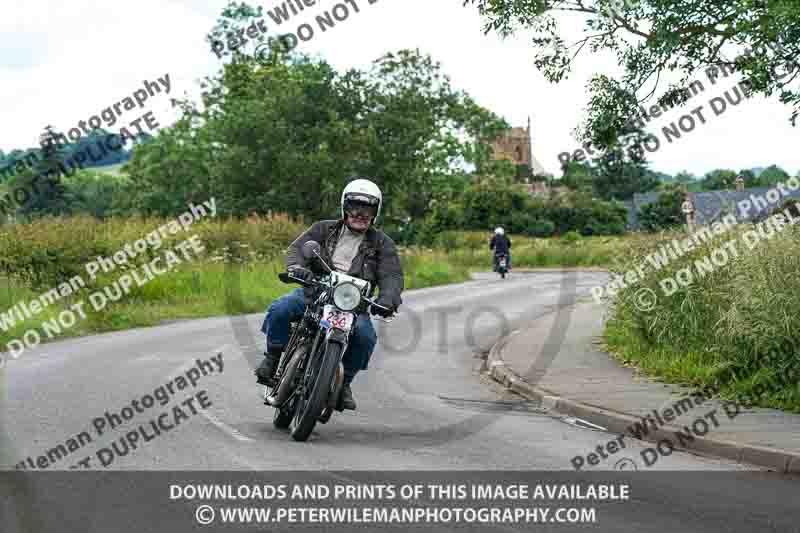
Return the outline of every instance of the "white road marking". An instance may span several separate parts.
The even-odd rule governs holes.
[[[206,410],[204,410],[199,412],[204,418],[221,430],[236,440],[243,442],[251,442],[255,440],[244,435],[236,429],[223,422]],[[181,365],[174,370],[170,379],[172,379],[184,373],[190,368],[196,365],[196,361],[192,360]],[[213,350],[215,354],[222,353],[225,346]]]
[[[214,415],[209,412],[204,410],[199,412],[202,416],[214,425],[235,439],[242,442],[252,442],[254,439],[247,437],[234,428],[217,419]]]

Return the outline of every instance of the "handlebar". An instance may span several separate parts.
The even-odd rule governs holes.
[[[388,317],[383,317],[379,315],[373,315],[376,319],[384,322],[389,323],[393,321],[399,314],[396,310],[394,313]],[[368,302],[371,307],[376,307],[388,311],[392,311],[391,309],[386,307],[379,304],[375,301],[367,297],[364,297],[364,300]]]
[[[288,272],[282,272],[278,274],[278,277],[282,282],[287,284],[292,283],[296,283],[300,284],[304,286],[313,286],[319,283],[309,282],[305,280],[293,276]]]
[[[283,272],[278,274],[279,279],[284,283],[297,283],[306,287],[312,287],[322,284],[314,279],[310,282],[303,279],[292,276],[290,272]],[[391,309],[377,303],[374,299],[364,296],[363,298],[371,307],[375,307],[387,311],[391,311]],[[382,317],[378,315],[372,315],[377,319],[388,323],[395,319],[400,314],[395,311],[394,314],[389,317]]]

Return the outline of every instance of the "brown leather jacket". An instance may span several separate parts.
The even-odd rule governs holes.
[[[369,227],[347,274],[372,282],[373,291],[376,285],[380,291],[378,301],[383,305],[397,307],[402,303],[401,294],[404,288],[404,278],[401,264],[394,241],[380,230]],[[291,243],[288,249],[286,262],[287,267],[300,266],[314,270],[322,274],[321,267],[314,268],[313,264],[306,261],[300,252],[304,244],[311,240],[318,242],[322,248],[320,254],[328,265],[332,265],[332,257],[344,222],[340,220],[326,220],[317,222]]]

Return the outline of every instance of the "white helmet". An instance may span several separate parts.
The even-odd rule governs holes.
[[[342,193],[340,205],[342,218],[345,218],[345,207],[346,203],[364,204],[364,205],[377,206],[377,210],[373,222],[377,219],[380,214],[382,202],[382,194],[378,186],[373,182],[367,179],[356,179],[346,185]]]
[[[504,229],[501,227],[497,227],[495,230],[495,234],[499,235],[503,235],[504,233]]]

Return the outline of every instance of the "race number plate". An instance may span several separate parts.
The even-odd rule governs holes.
[[[506,260],[505,258],[501,258],[499,263],[501,267],[506,267]]]
[[[332,305],[325,305],[323,311],[322,322],[324,326],[327,321],[327,326],[339,329],[346,331],[350,330],[353,324],[353,314],[348,312],[342,312]]]

